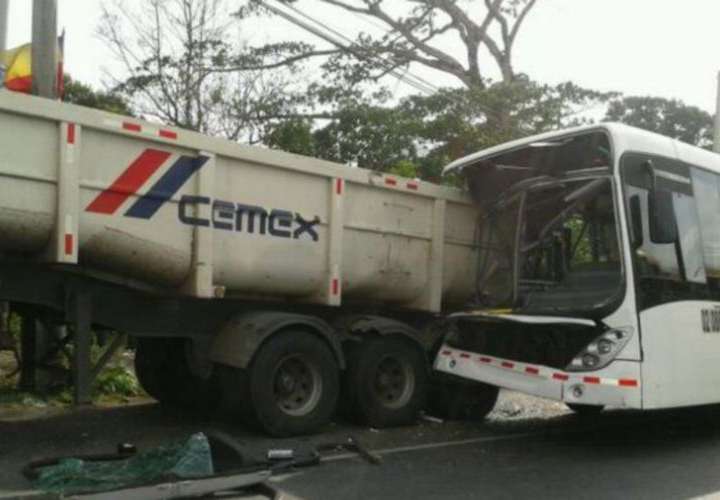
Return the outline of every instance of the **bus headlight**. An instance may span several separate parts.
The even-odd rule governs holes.
[[[566,371],[588,371],[600,369],[608,365],[619,353],[631,338],[633,332],[632,328],[617,328],[606,331],[589,344],[579,353],[574,357],[570,364],[566,367]]]

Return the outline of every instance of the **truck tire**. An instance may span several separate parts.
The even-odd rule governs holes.
[[[437,375],[431,384],[429,392],[429,414],[448,420],[469,421],[481,421],[490,413],[496,404],[499,392],[498,387],[478,382],[466,381],[440,375]]]
[[[344,376],[343,393],[343,413],[352,420],[371,427],[380,428],[412,424],[416,422],[425,404],[428,373],[427,363],[421,348],[402,338],[395,336],[366,337],[359,343],[350,343],[346,349],[347,369]]]
[[[324,341],[311,333],[300,330],[286,330],[270,337],[257,351],[247,370],[236,368],[223,368],[223,393],[229,407],[236,410],[247,422],[256,424],[271,436],[286,437],[314,433],[329,422],[337,406],[340,385],[338,363],[333,353]]]
[[[217,407],[220,400],[220,386],[215,375],[210,375],[206,378],[202,378],[194,374],[191,370],[186,351],[186,344],[191,340],[178,338],[138,338],[135,356],[135,371],[140,384],[147,393],[165,406],[176,407],[200,411],[211,411]]]

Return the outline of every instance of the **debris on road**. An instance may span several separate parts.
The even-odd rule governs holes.
[[[421,419],[425,421],[433,423],[440,424],[444,423],[444,420],[437,417],[435,417],[424,413],[421,415]]]
[[[329,443],[317,446],[317,450],[320,452],[327,451],[347,451],[358,455],[369,463],[375,465],[380,465],[382,462],[382,458],[378,455],[370,451],[365,447],[354,437],[350,436],[345,442],[335,443]]]
[[[79,457],[66,457],[32,462],[25,470],[26,477],[32,481],[35,488],[44,491],[66,494],[80,494],[115,490],[160,481],[165,481],[169,478],[185,479],[211,476],[215,474],[210,445],[206,436],[199,432],[184,441],[133,454],[132,449],[123,445],[121,453]]]

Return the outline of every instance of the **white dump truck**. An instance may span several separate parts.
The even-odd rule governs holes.
[[[101,366],[89,366],[90,332],[108,330],[124,332],[136,339],[136,371],[145,390],[164,404],[207,409],[222,405],[256,423],[274,436],[314,432],[330,419],[338,404],[364,423],[378,427],[412,422],[424,405],[434,337],[427,332],[441,312],[462,307],[474,293],[476,260],[474,241],[478,208],[459,190],[276,151],[250,147],[144,121],[29,96],[0,91],[0,300],[8,301],[25,318],[26,348],[32,350],[32,332],[38,325],[71,325],[76,400],[86,403],[92,378]]]

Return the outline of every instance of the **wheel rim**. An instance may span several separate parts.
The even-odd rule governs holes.
[[[404,406],[411,399],[415,386],[415,377],[412,367],[408,361],[403,359],[391,356],[386,356],[378,363],[373,385],[374,394],[384,407],[395,409]]]
[[[286,414],[294,416],[303,416],[308,414],[316,407],[322,392],[322,380],[318,368],[305,357],[298,354],[287,356],[279,361],[274,371],[273,378],[274,395],[277,406]]]

